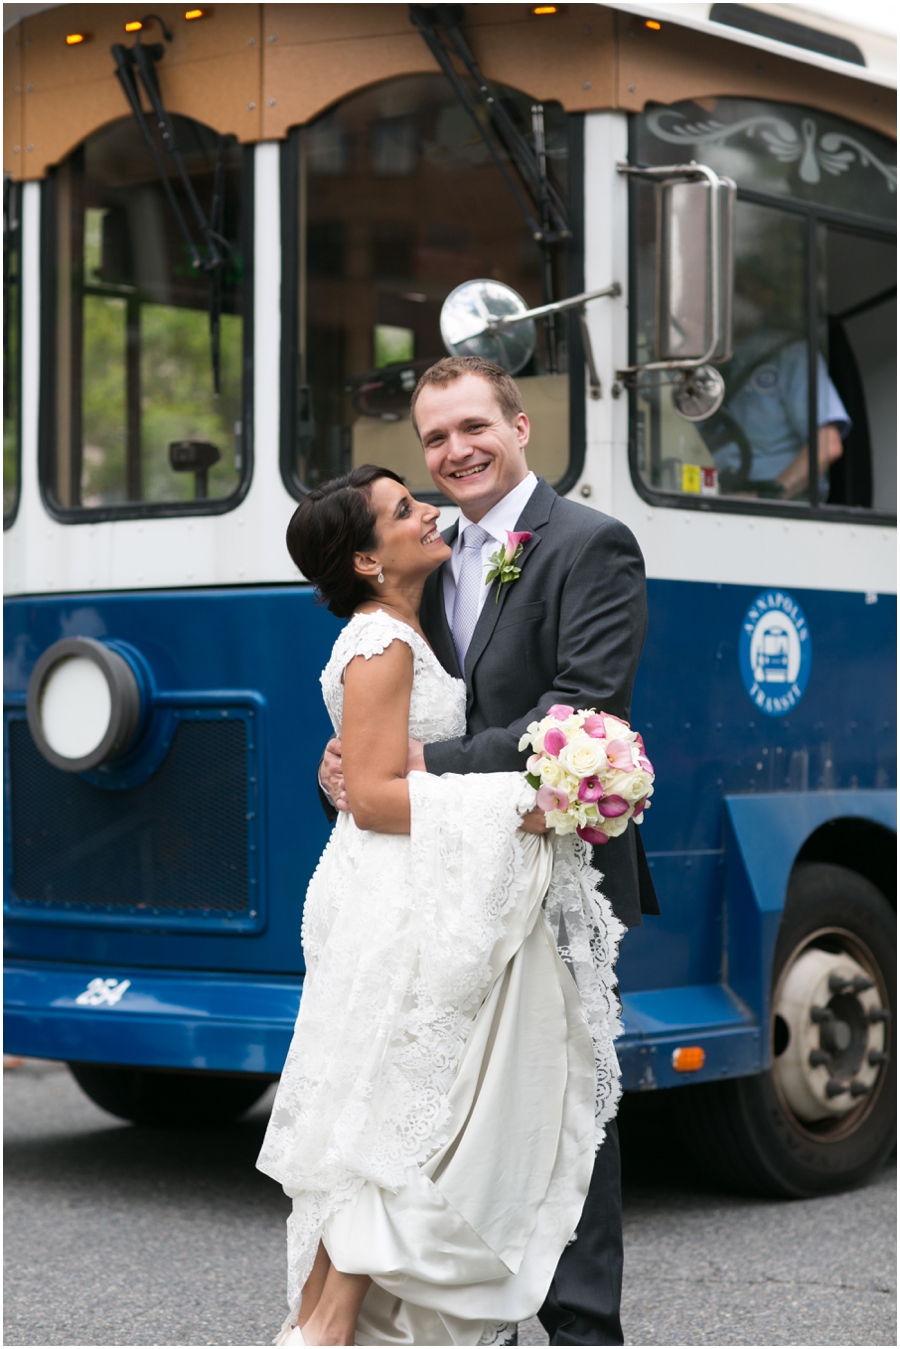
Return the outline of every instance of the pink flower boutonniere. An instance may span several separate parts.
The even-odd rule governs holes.
[[[488,558],[492,566],[485,583],[490,584],[496,579],[498,583],[495,598],[495,604],[499,602],[501,587],[518,579],[522,568],[516,565],[523,552],[524,544],[533,537],[531,532],[517,532],[507,531],[507,543],[504,549],[499,549]]]

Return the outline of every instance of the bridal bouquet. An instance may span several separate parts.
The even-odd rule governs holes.
[[[558,834],[576,834],[590,844],[602,844],[624,832],[630,819],[640,824],[653,792],[654,771],[646,755],[642,737],[625,723],[609,714],[592,710],[577,712],[568,705],[553,705],[541,722],[532,722],[519,742],[519,751],[530,747],[533,751],[527,762],[526,778],[537,791],[537,806],[546,812],[547,825]]]

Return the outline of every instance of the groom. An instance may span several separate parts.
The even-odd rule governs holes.
[[[605,711],[628,721],[632,688],[647,626],[644,561],[632,533],[617,520],[563,498],[527,469],[526,452],[530,429],[515,381],[499,367],[477,357],[448,357],[426,370],[412,396],[411,413],[434,485],[460,509],[460,520],[444,534],[452,555],[426,582],[419,621],[442,665],[467,684],[467,734],[459,739],[426,745],[411,740],[408,771],[469,773],[524,770],[525,755],[517,750],[520,734],[556,702]],[[615,1120],[597,1154],[590,1189],[575,1238],[562,1255],[540,1319],[555,1345],[621,1345],[622,1242],[619,1146]],[[637,829],[631,823],[624,834],[595,849],[594,863],[603,873],[603,889],[618,917],[629,927],[641,923],[641,912],[659,912]],[[520,577],[499,587],[485,584],[490,555],[506,545],[508,531],[529,534],[519,559]],[[320,786],[344,810],[339,741],[330,742],[320,769]],[[542,811],[525,818],[533,833],[544,829]]]

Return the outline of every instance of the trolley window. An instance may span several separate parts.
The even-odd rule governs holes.
[[[211,268],[209,242],[201,237],[193,258],[172,202],[137,125],[129,118],[112,123],[87,139],[48,179],[43,268],[45,293],[42,428],[43,487],[49,508],[66,520],[220,510],[237,501],[249,471],[248,417],[249,291],[245,269],[250,250],[250,157],[235,142],[185,117],[172,118],[188,180],[213,225],[223,265]],[[170,188],[185,220],[193,221],[192,206],[174,159],[160,146]]]
[[[650,370],[637,376],[632,404],[632,461],[638,487],[673,504],[730,499],[733,508],[838,512],[859,507],[883,517],[896,511],[896,407],[893,378],[896,361],[896,152],[888,139],[831,116],[790,106],[724,98],[653,109],[632,120],[631,163],[650,167],[696,160],[737,181],[734,228],[733,355],[718,367],[726,385],[721,408],[698,419],[688,418],[672,398],[678,373]],[[653,361],[657,273],[654,187],[643,179],[632,187],[634,313],[632,359],[637,366]]]
[[[420,494],[434,491],[408,411],[410,395],[421,373],[446,353],[438,325],[443,301],[456,286],[474,278],[494,278],[510,285],[532,305],[543,304],[548,286],[556,299],[582,289],[580,240],[540,249],[509,188],[465,110],[441,74],[397,78],[350,97],[315,122],[294,132],[284,152],[285,307],[283,332],[282,465],[284,480],[295,495],[360,463],[373,462],[394,468]],[[539,324],[538,347],[530,363],[516,376],[532,426],[528,462],[554,484],[565,478],[575,453],[583,453],[583,378],[576,319],[560,318]],[[569,200],[570,161],[580,145],[581,119],[568,117],[559,105],[546,104],[543,113],[548,172],[560,193]],[[497,90],[525,136],[532,134],[533,100],[510,89]]]
[[[5,528],[12,524],[17,510],[20,486],[21,392],[21,356],[20,335],[21,313],[21,186],[4,178],[3,227],[4,232],[3,273],[3,512]]]

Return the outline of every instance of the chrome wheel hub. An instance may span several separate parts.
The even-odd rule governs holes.
[[[858,1107],[874,1090],[887,1057],[885,1025],[888,1016],[873,978],[854,957],[845,951],[834,953],[809,947],[795,958],[782,980],[774,1008],[776,1049],[772,1071],[788,1105],[799,1120],[810,1123],[844,1115]]]

